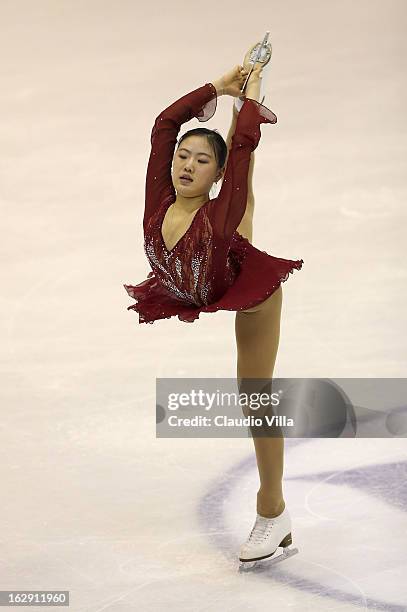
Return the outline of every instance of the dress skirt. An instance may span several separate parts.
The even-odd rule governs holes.
[[[182,322],[194,322],[202,312],[211,313],[220,310],[238,311],[250,308],[262,302],[278,289],[282,282],[286,281],[294,270],[300,270],[304,260],[290,260],[276,257],[256,248],[243,236],[235,232],[231,240],[229,255],[237,265],[239,271],[232,285],[230,285],[220,299],[210,304],[200,306],[188,303],[177,298],[158,281],[153,272],[150,272],[146,280],[134,286],[125,284],[124,286],[129,296],[137,301],[126,309],[133,310],[139,313],[139,323],[153,323],[157,320],[177,316]]]

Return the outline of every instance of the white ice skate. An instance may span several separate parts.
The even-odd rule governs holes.
[[[235,98],[234,103],[237,111],[239,112],[244,102],[245,97],[244,93],[252,71],[257,62],[262,65],[261,77],[260,94],[259,99],[260,103],[264,103],[265,93],[265,85],[266,77],[270,62],[272,51],[272,47],[268,39],[270,33],[268,30],[262,42],[257,43],[250,48],[245,57],[243,64],[244,68],[249,69],[249,72],[241,89],[241,95]]]
[[[255,523],[249,536],[245,544],[241,547],[239,559],[241,563],[239,569],[243,570],[250,569],[257,565],[259,561],[265,561],[269,565],[283,560],[299,552],[297,548],[288,548],[292,544],[291,525],[291,519],[286,506],[282,513],[276,517],[271,518],[267,518],[257,514]],[[278,553],[279,547],[283,550]]]

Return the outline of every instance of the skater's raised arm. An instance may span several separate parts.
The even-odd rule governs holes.
[[[143,225],[145,229],[146,222],[166,197],[175,193],[171,177],[171,169],[174,151],[178,134],[182,124],[195,117],[201,122],[209,120],[215,113],[217,105],[217,98],[222,95],[228,95],[237,96],[243,84],[246,73],[242,66],[237,65],[219,78],[212,81],[182,97],[167,108],[156,118],[151,134],[151,150],[147,170],[145,193],[145,208]]]
[[[219,79],[213,82],[209,82],[185,95],[168,107],[157,116],[151,134],[151,148],[147,170],[145,189],[145,207],[143,224],[145,228],[148,218],[157,210],[163,199],[174,192],[171,176],[171,169],[174,151],[178,134],[182,124],[196,117],[200,122],[209,120],[216,111],[218,96],[223,95],[223,81]]]
[[[261,134],[260,129],[260,123],[277,123],[277,116],[269,109],[256,100],[246,97],[237,119],[235,131],[232,136],[230,149],[223,181],[218,197],[211,201],[208,209],[215,231],[224,239],[230,239],[232,235],[239,225],[245,213],[248,196],[248,179],[252,155],[259,142]]]
[[[228,151],[226,161],[227,162],[231,148],[232,138],[235,132],[239,111],[237,110],[234,101],[232,107],[232,118],[227,137],[226,139],[226,143]],[[248,183],[248,201],[254,200],[253,183],[253,174],[255,158],[255,154],[254,150],[251,154],[247,183]]]

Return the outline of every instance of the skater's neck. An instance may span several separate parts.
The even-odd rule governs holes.
[[[192,197],[187,197],[177,194],[175,200],[173,204],[174,209],[178,210],[186,214],[193,213],[197,210],[209,200],[209,194],[203,194],[198,196]]]

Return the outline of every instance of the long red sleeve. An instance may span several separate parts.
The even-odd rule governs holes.
[[[260,123],[277,123],[277,117],[272,111],[257,101],[250,98],[246,98],[238,116],[234,135],[232,141],[223,181],[218,197],[212,200],[208,208],[208,214],[213,228],[217,235],[226,240],[230,240],[244,215],[246,207],[248,192],[248,175],[251,153],[257,146],[261,137],[260,128]]]
[[[195,117],[200,121],[208,121],[216,111],[217,103],[217,90],[211,82],[206,84],[185,95],[165,109],[156,119],[151,134],[151,150],[147,170],[145,189],[145,207],[143,224],[144,229],[149,218],[157,209],[161,203],[169,194],[174,192],[171,176],[172,161],[178,134],[182,124]]]

